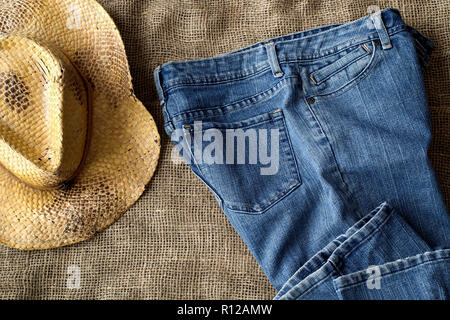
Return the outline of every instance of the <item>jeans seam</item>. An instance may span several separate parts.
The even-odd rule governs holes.
[[[370,230],[370,232],[364,235],[364,238],[358,241],[358,243],[353,246],[348,252],[343,255],[341,259],[345,259],[346,258],[362,245],[369,241],[372,236],[382,228],[387,222],[391,216],[391,215],[387,214],[379,223],[374,229]],[[360,230],[358,230],[351,236],[355,236]],[[370,223],[370,219],[365,225],[366,227],[367,223]],[[361,227],[364,228],[364,227],[365,226]],[[351,238],[352,237],[348,238],[351,239]]]
[[[358,207],[354,201],[352,200],[354,196],[345,180],[336,157],[333,147],[327,134],[326,133],[322,124],[315,112],[308,102],[305,95],[303,95],[303,101],[312,115],[315,121],[319,127],[326,141],[331,153],[331,158],[336,166],[336,170],[338,173],[342,184],[340,189],[342,190],[343,195],[346,195],[343,199],[345,203],[351,204],[351,207],[355,209],[356,213],[358,214],[358,218],[362,218],[365,216],[357,209]]]
[[[297,78],[297,76],[292,75],[283,77],[279,82],[267,89],[252,96],[243,98],[243,99],[229,103],[225,105],[217,106],[208,108],[200,109],[193,109],[188,111],[182,112],[172,115],[171,120],[175,120],[176,122],[185,121],[189,119],[194,120],[197,118],[204,118],[205,116],[194,117],[186,116],[196,112],[202,112],[222,110],[226,109],[231,108],[232,110],[228,112],[224,112],[220,114],[207,115],[208,117],[217,116],[239,111],[248,107],[265,101],[269,99],[278,94],[280,90],[289,85],[289,80],[293,78]],[[248,100],[252,100],[259,99],[272,90],[274,92],[268,95],[260,100],[256,101],[247,102]]]
[[[366,67],[354,78],[343,85],[337,89],[329,93],[322,94],[318,93],[314,95],[316,97],[326,99],[340,96],[360,83],[370,75],[380,60],[378,51],[375,45],[373,47],[373,52],[370,60]]]
[[[316,287],[318,286],[331,277],[332,277],[332,274],[330,273],[327,275],[322,279],[318,282],[312,285],[307,289],[299,294],[293,297],[293,300],[297,300],[308,293]]]
[[[412,266],[408,266],[399,270],[397,270],[378,276],[381,278],[388,277],[395,274],[401,273],[407,270],[411,269],[424,265],[430,264],[434,264],[445,261],[446,260],[450,260],[450,257],[444,257],[442,258],[437,258],[432,260],[426,261],[416,264]],[[337,290],[341,291],[345,289],[357,286],[362,283],[367,281],[365,280],[361,280],[363,281],[357,281],[351,284],[344,286],[343,286],[338,289]],[[348,275],[343,275],[344,277]]]
[[[364,51],[365,52],[361,54],[357,57],[348,62],[343,66],[332,72],[328,72],[327,76],[323,77],[323,79],[319,80],[317,80],[315,84],[319,85],[326,81],[331,77],[340,72],[346,69],[351,65],[364,58],[368,56],[370,56],[370,52]],[[316,77],[317,73],[330,66],[341,59],[347,56],[345,54],[344,56],[322,68],[319,69],[315,71],[310,74],[314,79],[318,79]],[[361,45],[357,47],[359,48],[355,49],[356,50],[360,50]],[[347,53],[347,55],[352,53],[354,52],[349,52],[351,53]],[[373,46],[373,42],[371,42],[372,44]]]
[[[350,251],[340,258],[340,260],[344,259],[361,245],[368,241],[369,238],[385,224],[390,216],[386,215],[379,225],[374,229],[366,235],[364,239],[359,241]],[[339,274],[342,275],[341,271],[333,260],[333,256],[339,248],[338,246],[331,254],[327,261],[325,261],[322,267],[328,263],[329,263],[334,270]],[[302,296],[308,292],[316,286],[322,283],[326,279],[332,276],[331,271],[327,276],[318,283],[314,284],[313,286],[306,291],[298,295],[293,299],[296,299]],[[354,235],[355,237],[359,230],[354,233],[348,239],[343,242],[340,246],[345,245],[345,242],[351,240]],[[370,219],[369,221],[360,228],[364,228],[368,223],[370,223]],[[315,272],[319,271],[320,269],[319,267]]]
[[[335,271],[339,276],[343,276],[344,275],[341,271],[340,269],[334,261],[331,260],[329,261],[331,265]]]
[[[200,179],[210,188],[217,197],[219,197],[223,206],[236,213],[242,214],[257,215],[264,213],[290,194],[297,188],[302,185],[302,180],[296,157],[292,145],[291,140],[286,123],[284,114],[282,111],[279,117],[275,118],[271,118],[244,126],[238,127],[241,129],[246,129],[270,122],[274,122],[281,121],[281,127],[277,126],[279,130],[283,131],[286,136],[287,149],[283,149],[288,153],[283,156],[291,159],[286,160],[291,177],[289,183],[276,191],[275,195],[263,203],[260,203],[252,206],[228,201],[221,195],[216,190],[211,183],[206,183],[208,177],[211,178],[211,173],[205,174],[205,168],[208,172],[208,167],[203,163],[197,163],[192,148],[193,142],[191,138],[191,145],[188,145],[188,150],[192,159],[199,173],[205,177]],[[191,127],[188,131],[195,134],[195,129]],[[290,162],[293,161],[294,168],[292,168]],[[260,206],[260,209],[255,209],[256,205]],[[184,134],[186,129],[182,129]],[[221,127],[219,123],[217,127]]]
[[[165,81],[162,87],[166,94],[175,88],[186,86],[195,86],[211,85],[236,81],[247,78],[265,71],[270,70],[270,66],[261,63],[260,68],[256,67],[253,70],[249,68],[237,73],[233,74],[234,78],[221,80],[214,82],[214,78],[194,78],[199,80],[198,84],[192,81],[192,78],[177,79],[172,81]],[[280,64],[296,62],[302,62],[315,61],[338,53],[350,47],[351,46],[345,46],[345,47],[333,53],[316,56],[306,56],[300,60],[298,56],[279,56]],[[389,28],[388,32],[390,36],[394,35],[405,30],[408,26],[405,24],[402,24]],[[352,46],[372,40],[376,38],[376,32],[372,33],[369,33],[366,38],[358,40],[351,44]],[[298,41],[298,39],[292,39],[276,43],[288,43],[294,41]],[[322,51],[328,51],[333,50],[333,48],[328,48]],[[235,53],[239,53],[240,51],[234,52]],[[161,66],[162,69],[165,66]],[[186,83],[185,81],[191,81]]]
[[[290,149],[290,152],[295,163],[295,166],[297,177],[299,180],[301,186],[303,183],[302,176],[300,172],[300,167],[299,169],[297,158],[295,155],[294,149],[292,144],[292,140],[290,135],[288,126],[287,125],[286,120],[283,113],[282,122],[283,120],[286,135]]]
[[[175,89],[186,86],[188,87],[193,86],[204,86],[222,84],[244,80],[257,76],[269,70],[271,70],[270,66],[265,66],[260,69],[256,68],[253,72],[249,69],[244,69],[241,73],[237,73],[235,78],[219,80],[220,81],[207,82],[207,79],[193,79],[201,82],[184,82],[188,79],[191,80],[190,78],[182,79],[176,82],[172,85],[167,85],[167,88],[165,90],[166,94]]]

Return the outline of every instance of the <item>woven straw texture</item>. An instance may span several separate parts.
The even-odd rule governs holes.
[[[262,272],[221,212],[213,197],[185,165],[173,163],[170,156],[172,147],[167,136],[162,134],[162,158],[154,179],[141,199],[115,224],[89,241],[69,247],[39,252],[22,252],[0,246],[0,298],[53,299],[83,298],[88,299],[234,299],[270,299],[276,294]],[[345,1],[237,0],[198,1],[136,0],[101,0],[100,2],[115,20],[124,40],[131,68],[136,94],[155,117],[161,133],[162,116],[152,78],[153,68],[167,61],[206,57],[236,49],[271,37],[332,23],[354,20],[366,15],[368,5],[399,8],[406,22],[432,39],[437,44],[425,77],[432,113],[434,140],[431,154],[447,203],[450,203],[450,103],[449,90],[450,38],[448,0],[416,1],[409,0],[387,1],[349,0]],[[78,270],[80,275],[79,290],[69,284],[73,270]]]
[[[0,107],[2,119],[0,127],[0,161],[3,167],[25,183],[42,188],[55,187],[62,184],[75,175],[78,168],[80,168],[87,145],[87,137],[89,106],[85,83],[67,58],[61,53],[53,49],[49,50],[30,39],[18,36],[7,36],[0,41],[0,97]]]
[[[0,0],[0,77],[1,90],[0,105],[0,163],[4,168],[0,168],[0,243],[20,249],[45,249],[76,243],[91,237],[118,219],[141,195],[154,172],[158,161],[160,141],[155,122],[144,106],[134,97],[125,49],[115,24],[103,8],[94,0]],[[63,184],[63,188],[39,190],[28,185],[49,188]]]

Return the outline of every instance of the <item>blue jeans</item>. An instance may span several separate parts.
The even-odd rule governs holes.
[[[278,292],[276,299],[450,299],[450,220],[432,167],[427,156],[431,135],[429,114],[422,76],[434,44],[404,22],[397,10],[387,9],[353,22],[333,25],[276,38],[225,55],[193,61],[169,62],[155,70],[155,80],[165,118],[165,129],[195,174],[203,180]]]

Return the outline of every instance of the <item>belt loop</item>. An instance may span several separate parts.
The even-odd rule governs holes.
[[[276,51],[275,45],[272,41],[266,45],[266,49],[269,61],[270,66],[272,70],[273,75],[278,78],[283,76],[283,73],[280,66]]]
[[[160,101],[161,105],[163,105],[165,101],[164,92],[163,88],[162,90],[161,79],[160,70],[160,66],[158,66],[154,71],[154,79],[157,91]]]
[[[383,50],[386,50],[392,48],[392,45],[389,36],[382,18],[382,12],[379,10],[374,13],[370,15],[370,17],[372,21],[379,36],[380,41],[382,45]]]
[[[155,84],[159,98],[166,124],[173,132],[174,128],[174,127],[171,121],[170,116],[168,112],[167,107],[165,102],[166,98],[165,99],[164,91],[161,84],[161,69],[159,65],[154,71],[154,78]]]

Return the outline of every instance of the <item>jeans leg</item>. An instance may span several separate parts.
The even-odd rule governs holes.
[[[448,291],[449,279],[445,272],[450,258],[450,250],[441,250],[433,251],[415,232],[389,204],[383,203],[323,249],[298,270],[279,292],[275,299],[407,299],[415,297],[423,299],[444,299],[448,297]],[[414,294],[414,288],[424,288],[419,296]],[[433,290],[427,289],[433,286]]]

